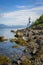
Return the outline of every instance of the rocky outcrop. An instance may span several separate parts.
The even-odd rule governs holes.
[[[22,49],[23,54],[17,59],[17,57],[15,61],[14,59],[12,60],[2,56],[3,58],[0,57],[1,62],[0,63],[0,64],[5,65],[43,65],[43,30],[39,29],[41,30],[38,29],[34,30],[30,28],[28,29],[27,27],[26,29],[18,30],[16,32],[15,38],[11,38],[10,40],[11,44],[12,42],[16,42],[16,44],[20,45],[25,47],[23,51]],[[1,41],[6,41],[6,39],[3,35],[1,38],[0,36],[0,41],[3,42]],[[11,47],[14,49],[15,48],[19,48],[17,47],[19,46],[15,45]],[[15,32],[13,30],[10,32]],[[9,62],[9,60],[10,60],[10,61]]]
[[[16,31],[12,30],[11,31],[11,32],[16,33]]]
[[[17,38],[12,38],[11,37],[10,42],[16,42]]]
[[[0,37],[0,42],[7,41],[9,39],[7,39],[3,36]]]
[[[6,55],[1,55],[0,58],[0,65],[11,65],[11,59],[10,58],[5,56]]]

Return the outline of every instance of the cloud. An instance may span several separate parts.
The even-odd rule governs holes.
[[[7,13],[3,13],[2,16],[3,14],[2,19],[3,19],[5,20],[1,22],[4,22],[6,24],[12,24],[16,25],[14,24],[19,25],[20,24],[21,25],[25,25],[29,22],[28,21],[29,16],[31,18],[31,22],[38,18],[42,13],[43,15],[43,6],[39,6],[41,7],[37,7],[29,9],[24,9],[20,10]],[[18,8],[23,7],[25,6],[21,6]]]
[[[42,6],[43,4],[43,0],[36,0],[35,6],[36,5]]]
[[[17,8],[22,9],[32,8],[34,6],[32,5],[33,6],[29,5],[27,6],[21,5],[16,5]]]
[[[16,5],[17,8],[26,8],[26,6],[24,6]]]
[[[3,14],[0,14],[0,18],[4,17],[3,16]]]
[[[38,4],[39,5],[43,5],[43,2],[37,2],[36,5]]]

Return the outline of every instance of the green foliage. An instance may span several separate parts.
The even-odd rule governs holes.
[[[39,22],[42,23],[43,23],[43,15],[41,15],[39,19]]]
[[[43,22],[43,15],[41,15],[38,20],[37,18],[36,21],[31,25],[35,25],[42,24]]]

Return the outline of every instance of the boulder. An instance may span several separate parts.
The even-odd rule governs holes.
[[[4,37],[6,36],[1,36],[0,38],[0,42],[6,41],[8,40]]]
[[[0,65],[11,65],[11,59],[10,58],[5,56],[6,55],[1,55],[0,58]]]
[[[12,29],[11,32],[15,33],[14,29],[13,31]]]
[[[43,53],[40,57],[41,61],[42,63],[43,61]]]
[[[32,65],[34,64],[30,61],[32,60],[28,60],[30,59],[26,56],[22,56],[21,59],[21,61],[22,65]]]
[[[36,43],[31,41],[28,46],[30,50],[30,53],[34,55],[35,54],[37,53],[39,49],[39,45]]]
[[[18,39],[16,38],[12,38],[11,37],[10,42],[14,42]]]
[[[13,46],[11,47],[13,48],[18,48],[20,46],[15,45]]]
[[[16,30],[16,34],[15,37],[22,37],[23,35],[23,33],[18,30],[17,32]]]

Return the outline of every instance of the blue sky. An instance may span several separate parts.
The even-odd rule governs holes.
[[[43,0],[0,0],[0,24],[13,25],[26,25],[28,22],[28,18],[31,17],[31,22],[32,22],[38,18],[42,13],[43,15]]]

